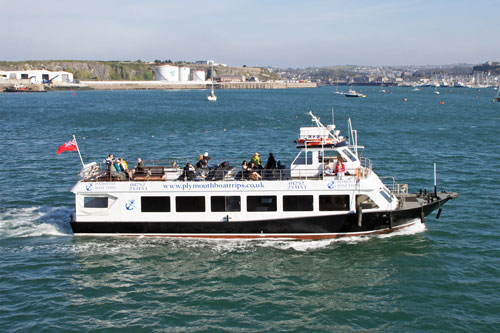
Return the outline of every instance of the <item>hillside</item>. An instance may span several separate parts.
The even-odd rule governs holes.
[[[31,60],[27,61],[12,62],[0,61],[0,70],[12,71],[17,70],[30,70],[45,69],[51,71],[66,71],[74,74],[74,80],[80,80],[127,81],[141,81],[154,80],[155,76],[154,72],[155,63],[151,63],[120,61],[90,61],[68,60]],[[277,79],[264,68],[252,67],[226,67],[218,66],[214,68],[216,78],[222,75],[237,75],[249,78],[253,76],[261,80]],[[191,68],[192,70],[197,69],[208,71],[208,65],[183,63],[181,64]]]

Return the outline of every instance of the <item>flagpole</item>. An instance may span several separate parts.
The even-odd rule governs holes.
[[[85,164],[84,163],[80,152],[79,149],[76,139],[75,135],[73,133],[73,136],[77,149],[82,165],[82,167],[85,167]]]

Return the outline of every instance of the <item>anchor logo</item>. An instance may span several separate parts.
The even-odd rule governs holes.
[[[93,184],[91,183],[87,185],[86,186],[86,190],[88,191],[92,191],[93,187]]]
[[[134,204],[135,200],[129,200],[125,205],[126,210],[134,210],[132,209],[136,208]]]
[[[333,180],[331,181],[327,184],[327,186],[329,189],[333,189],[335,185],[335,183]]]

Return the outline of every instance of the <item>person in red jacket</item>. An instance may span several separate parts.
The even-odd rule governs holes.
[[[342,160],[342,157],[340,157],[337,159],[337,163],[335,169],[335,174],[336,174],[338,179],[342,179],[344,175],[345,171],[345,166]]]

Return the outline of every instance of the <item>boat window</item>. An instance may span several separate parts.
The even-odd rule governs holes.
[[[283,211],[313,211],[313,195],[284,195],[283,198]]]
[[[248,196],[247,199],[247,211],[251,212],[252,211],[277,211],[277,201],[276,196]]]
[[[143,196],[145,197],[141,197],[141,211],[144,212],[171,212],[170,197],[168,196]]]
[[[380,194],[390,203],[392,202],[392,199],[389,194],[386,193],[386,192],[382,190],[381,192],[380,190]]]
[[[354,162],[355,161],[357,160],[355,156],[349,151],[351,150],[345,149],[341,151],[343,152],[343,153],[348,156],[350,160]]]
[[[305,151],[301,151],[294,161],[293,164],[296,165],[306,165],[304,164],[311,165],[312,163],[312,151],[308,151],[307,154],[307,162],[305,156],[306,152]]]
[[[237,212],[241,211],[241,200],[240,196],[212,196],[211,199],[211,211],[214,212]]]
[[[179,212],[205,212],[205,197],[203,196],[179,196],[177,197],[176,198],[176,211]]]
[[[84,208],[108,208],[108,197],[84,197]]]
[[[357,208],[359,206],[363,209],[370,209],[379,208],[378,205],[367,195],[364,194],[360,195],[356,195],[356,204]]]
[[[319,207],[320,211],[344,211],[349,210],[349,195],[320,195],[319,198]]]

